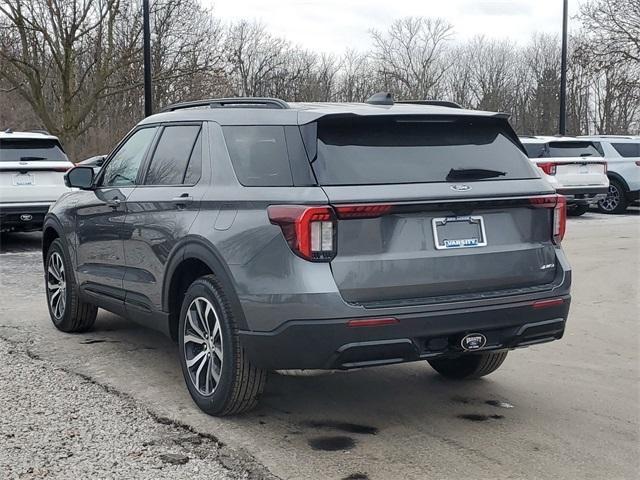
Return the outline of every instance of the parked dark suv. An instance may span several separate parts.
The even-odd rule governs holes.
[[[565,229],[565,202],[538,174],[504,115],[462,109],[439,102],[393,102],[389,95],[376,95],[367,103],[292,103],[266,98],[216,99],[175,105],[140,122],[109,156],[97,176],[90,167],[77,167],[66,174],[68,185],[82,189],[62,196],[46,217],[43,244],[47,298],[53,323],[64,332],[81,332],[92,328],[98,306],[161,331],[177,340],[181,365],[190,394],[201,409],[213,415],[235,414],[255,406],[270,369],[347,369],[426,359],[443,376],[458,379],[484,376],[500,367],[509,350],[562,338],[569,308],[571,271],[560,245]]]

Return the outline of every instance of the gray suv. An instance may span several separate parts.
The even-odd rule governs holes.
[[[394,102],[389,94],[377,94],[366,103],[291,103],[269,98],[215,99],[174,105],[140,122],[109,155],[99,173],[81,165],[66,173],[67,185],[81,189],[60,197],[45,219],[43,245],[46,289],[50,315],[57,329],[70,333],[91,329],[99,306],[175,338],[187,387],[197,405],[212,416],[239,413],[255,406],[271,369],[347,369],[424,360],[446,378],[464,379],[488,375],[502,364],[509,350],[562,338],[569,309],[571,270],[561,247],[566,217],[566,202],[539,175],[503,114],[467,110],[442,102]]]

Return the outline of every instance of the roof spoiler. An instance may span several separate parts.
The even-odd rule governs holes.
[[[160,113],[174,111],[182,109],[197,108],[205,107],[214,108],[234,107],[235,108],[261,108],[290,109],[288,103],[281,99],[266,97],[233,97],[231,98],[216,98],[192,101],[183,102],[170,105],[161,110]]]

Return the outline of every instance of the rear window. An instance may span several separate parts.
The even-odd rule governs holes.
[[[545,154],[545,143],[522,143],[526,150],[529,158],[542,158]]]
[[[600,157],[601,155],[595,146],[590,142],[580,142],[576,141],[574,142],[549,142],[548,147],[548,156],[552,158],[573,157]]]
[[[236,174],[241,184],[247,186],[291,186],[293,183],[284,131],[284,126],[225,126],[223,130],[226,143],[233,165]]]
[[[0,161],[14,162],[15,161],[69,161],[57,140],[51,139],[2,139],[0,142]]]
[[[155,149],[151,162],[144,181],[145,185],[176,185],[184,183],[191,184],[196,182],[191,179],[185,182],[185,177],[190,160],[201,163],[201,153],[196,151],[195,146],[202,147],[196,141],[200,131],[200,125],[181,125],[179,126],[169,126],[165,127]],[[196,156],[194,160],[194,151]]]
[[[380,118],[345,117],[320,120],[318,124],[317,156],[312,165],[319,182],[324,185],[356,185],[446,182],[451,169],[483,169],[504,172],[499,179],[514,179],[537,178],[537,174],[525,155],[500,122],[492,119],[445,119],[384,117]]]
[[[623,157],[627,158],[636,157],[640,157],[640,143],[611,143],[612,147]]]

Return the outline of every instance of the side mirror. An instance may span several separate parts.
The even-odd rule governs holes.
[[[93,168],[89,166],[76,166],[67,172],[64,177],[65,184],[67,187],[78,188],[86,190],[90,190],[93,188],[94,174]]]

